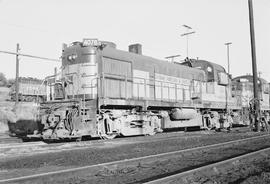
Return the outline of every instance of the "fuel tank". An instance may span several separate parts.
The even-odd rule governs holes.
[[[187,120],[196,118],[198,115],[198,114],[197,110],[193,109],[186,109],[174,108],[176,109],[172,109],[170,116],[172,120]]]

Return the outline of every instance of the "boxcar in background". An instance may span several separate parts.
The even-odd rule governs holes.
[[[41,102],[45,100],[46,98],[46,87],[43,80],[27,77],[29,78],[21,77],[19,79],[19,101],[33,102],[34,101]],[[11,95],[11,100],[14,101],[16,100],[15,83],[11,88],[10,97]]]

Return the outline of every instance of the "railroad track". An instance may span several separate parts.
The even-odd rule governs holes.
[[[46,143],[39,141],[39,142],[23,143],[11,143],[13,144],[7,143],[0,143],[0,150],[7,149],[16,148],[31,147],[42,145],[46,145]]]
[[[206,132],[191,132],[187,133],[179,132],[165,132],[167,133],[158,134],[154,136],[147,137],[143,136],[133,137],[125,137],[109,140],[91,140],[79,142],[57,142],[53,143],[53,142],[48,144],[41,141],[22,142],[22,140],[16,137],[2,136],[0,136],[0,148],[7,149],[9,148],[32,147],[39,145],[41,145],[44,147],[53,147],[67,145],[74,145],[80,147],[80,145],[85,146],[86,146],[93,143],[111,142],[118,141],[127,141],[131,139],[137,141],[137,142],[141,142],[140,138],[142,137],[144,138],[143,142],[150,141],[152,142],[155,141],[174,139],[178,137],[185,137],[186,139],[191,138],[201,137],[201,136],[206,134],[211,135],[209,134],[214,134],[213,132],[209,132],[205,131]],[[151,139],[154,137],[155,140]]]
[[[177,131],[179,132],[164,132],[161,134],[157,134],[153,136],[157,139],[163,139],[167,137],[171,137],[170,138],[182,136],[189,137],[199,137],[204,134],[214,134],[214,132],[213,131],[195,132],[183,132]],[[13,146],[17,144],[15,143],[27,144],[31,145],[32,142],[42,142],[44,141],[34,140],[32,141],[28,140],[27,142],[23,142],[23,140],[17,137],[10,137],[9,135],[3,134],[5,135],[0,135],[0,145],[5,144],[15,144],[11,146]],[[238,128],[233,128],[232,131],[245,133],[243,132],[248,132],[250,129],[246,127],[242,127]],[[78,144],[78,142],[72,141],[64,141],[62,142],[51,142],[47,144],[50,145],[57,143],[55,144],[61,145],[59,144],[73,143]],[[144,137],[145,139],[148,137],[142,136],[136,136],[134,137],[121,137],[120,140],[127,140],[131,138],[134,139],[141,137]],[[94,139],[96,140],[88,140],[92,142],[96,142],[98,141],[100,142],[105,141],[103,140],[98,140]],[[110,140],[105,140],[106,141],[116,141],[120,139],[118,138]],[[149,139],[151,139],[152,136],[151,135]],[[86,141],[81,141],[84,142],[88,142]]]
[[[222,173],[226,174],[234,172],[234,168],[238,166],[243,166],[247,167],[247,165],[253,162],[257,159],[266,159],[270,160],[269,156],[270,152],[270,148],[266,148],[261,150],[256,151],[232,158],[228,159],[212,164],[211,164],[194,169],[192,169],[188,171],[182,172],[165,177],[160,178],[152,181],[147,182],[144,184],[172,184],[176,183],[176,184],[180,183],[183,184],[188,183],[186,184],[193,182],[193,183],[197,183],[204,177],[209,180],[210,177],[214,178],[216,175],[220,175]],[[217,181],[213,181],[213,179],[212,178],[213,183],[218,183]]]
[[[212,135],[216,134],[212,132],[201,132],[197,133],[197,132],[186,133],[172,132],[173,133],[159,134],[154,136],[150,136],[144,137],[146,136],[132,137],[126,137],[118,139],[108,140],[93,140],[78,142],[52,143],[48,144],[41,141],[32,142],[14,143],[0,144],[0,150],[1,154],[0,161],[4,159],[10,158],[14,158],[23,156],[27,156],[35,154],[50,153],[54,153],[66,151],[82,150],[92,148],[98,148],[123,145],[144,143],[164,141],[180,139],[183,140],[199,139],[204,136]],[[240,136],[241,137],[245,137],[254,136],[254,134],[247,135],[247,132],[246,136]],[[220,142],[219,140],[215,142]]]
[[[142,143],[151,142],[156,142],[164,140],[173,140],[179,138],[189,139],[192,138],[199,138],[203,135],[197,134],[188,134],[170,133],[167,135],[165,137],[163,133],[162,136],[148,137],[129,137],[117,139],[109,140],[92,140],[79,142],[53,143],[48,144],[44,142],[40,141],[32,142],[10,143],[0,143],[0,152],[2,152],[2,159],[13,157],[24,156],[35,154],[48,153],[59,152],[71,150],[81,150],[91,148],[100,147],[112,144],[119,144],[120,141],[122,145],[123,144],[138,143],[144,142]]]
[[[22,140],[16,137],[11,137],[8,135],[0,135],[0,144],[13,143],[18,143],[22,142]]]
[[[133,183],[156,182],[164,182],[161,180],[157,180],[162,178],[169,179],[166,177],[181,173],[190,173],[198,171],[198,168],[217,168],[217,163],[226,163],[226,160],[229,160],[235,157],[235,160],[239,159],[239,155],[244,155],[253,152],[256,154],[258,150],[264,151],[268,153],[269,149],[264,149],[270,147],[270,143],[269,141],[270,135],[265,135],[243,139],[205,146],[182,150],[146,156],[98,164],[74,168],[64,169],[56,171],[39,173],[37,174],[8,178],[0,180],[0,183],[72,183],[76,182],[97,183],[105,183],[115,181],[115,183]],[[209,165],[209,163],[216,163],[216,165]]]

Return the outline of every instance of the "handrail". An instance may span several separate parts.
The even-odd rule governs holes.
[[[160,80],[152,79],[147,79],[140,77],[127,77],[127,80],[129,80],[133,81],[135,79],[139,79],[149,81],[160,82],[170,84],[175,84],[187,86],[190,86],[190,84],[188,85],[182,84],[182,83],[170,82]],[[119,80],[125,80],[126,75],[125,77],[125,75],[109,74],[104,74],[105,79],[107,77],[114,77]],[[121,77],[122,78],[117,78],[117,76]],[[144,82],[141,82],[141,84],[144,84]],[[201,82],[203,81],[199,81],[197,82]],[[187,80],[189,80],[188,78]],[[192,80],[194,80],[193,78]],[[195,81],[197,81],[196,79]]]
[[[140,77],[133,77],[121,75],[113,74],[105,74],[103,73],[91,79],[90,85],[84,85],[80,87],[86,89],[91,89],[92,99],[96,93],[101,98],[111,98],[105,94],[106,89],[104,81],[108,78],[111,78],[115,80],[119,80],[125,82],[124,87],[125,88],[123,97],[119,94],[119,99],[125,97],[126,99],[131,97],[134,98],[139,98],[159,100],[179,101],[180,100],[187,101],[191,100],[192,94],[201,94],[203,81],[191,80],[189,84],[180,83],[158,80],[154,78],[148,79]],[[154,93],[153,97],[149,97],[150,88],[154,88]],[[94,89],[97,89],[99,85],[102,91],[102,93],[98,92],[98,91],[94,94]],[[132,87],[128,90],[129,82]],[[185,98],[187,91],[188,93],[188,99]],[[183,96],[178,96],[180,92]],[[194,81],[198,81],[195,85]],[[175,94],[172,96],[171,96],[173,92]],[[200,89],[198,91],[198,85]],[[134,92],[134,86],[136,90]],[[142,88],[144,92],[141,92]],[[140,92],[142,94],[140,97]],[[102,86],[100,85],[102,82]]]

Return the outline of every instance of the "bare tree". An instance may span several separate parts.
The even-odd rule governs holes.
[[[6,86],[7,84],[7,80],[4,74],[0,72],[0,86]]]

